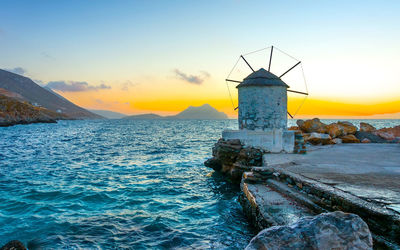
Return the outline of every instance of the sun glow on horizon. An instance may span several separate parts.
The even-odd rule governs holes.
[[[117,100],[113,94],[109,95],[105,94],[110,90],[101,90],[91,94],[85,93],[57,92],[75,103],[83,107],[90,109],[101,109],[119,112],[129,115],[151,113],[162,115],[173,115],[178,113],[190,106],[199,106],[208,103],[219,111],[226,113],[231,118],[237,118],[237,111],[234,110],[234,106],[229,98],[212,99],[200,98],[191,98],[189,95],[185,98],[167,97],[169,96],[137,99],[131,97],[131,94],[119,95]],[[294,114],[298,107],[302,104],[295,118],[309,118],[313,117],[328,118],[338,118],[342,117],[350,119],[355,118],[389,118],[400,119],[400,102],[397,98],[378,100],[371,100],[367,103],[338,100],[332,100],[333,98],[320,99],[309,97],[305,100],[302,98],[289,98],[288,105],[288,111]],[[97,99],[96,96],[101,96],[101,99]]]
[[[163,115],[176,114],[191,105],[198,106],[207,103],[233,118],[237,115],[224,82],[239,55],[273,45],[301,61],[310,94],[297,116],[343,117],[397,117],[400,112],[400,78],[398,72],[398,63],[400,59],[400,35],[398,31],[400,1],[390,1],[383,4],[376,1],[327,1],[316,4],[312,1],[290,1],[291,8],[280,2],[256,1],[257,5],[243,1],[226,1],[174,2],[158,1],[155,9],[153,3],[142,1],[130,1],[119,3],[100,0],[95,5],[88,2],[54,1],[44,3],[22,0],[4,2],[0,11],[0,55],[0,68],[8,69],[21,68],[24,74],[44,86],[50,82],[81,83],[82,90],[67,91],[53,89],[58,93],[80,106],[89,109],[103,109],[129,114],[155,113]],[[284,66],[274,61],[272,67],[278,74],[292,65],[277,53],[273,57],[289,64]],[[295,90],[299,90],[294,81],[301,79],[294,74],[296,69],[282,79]],[[289,112],[294,113],[302,98],[289,96]],[[264,68],[268,65],[269,58],[267,53],[254,59]],[[232,100],[237,101],[237,91],[232,84]]]

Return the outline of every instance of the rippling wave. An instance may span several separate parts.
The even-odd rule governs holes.
[[[247,222],[236,199],[239,191],[218,174],[209,175],[211,170],[203,166],[204,160],[210,156],[212,146],[220,136],[222,128],[235,127],[236,121],[139,121],[105,120],[101,121],[61,121],[56,124],[37,124],[0,128],[0,246],[13,239],[19,239],[31,248],[129,248],[134,249],[157,248],[243,248],[254,234]]]
[[[0,246],[13,239],[19,239],[31,248],[124,248],[139,249],[158,248],[195,248],[234,249],[243,248],[255,233],[248,224],[237,201],[238,188],[231,185],[224,178],[204,167],[203,161],[211,155],[211,147],[221,135],[222,128],[236,128],[237,120],[215,121],[154,120],[142,121],[105,120],[101,121],[61,121],[56,124],[34,124],[0,128]],[[377,120],[368,122],[378,127],[399,125],[399,120]],[[289,125],[295,125],[294,121],[290,120]],[[353,120],[354,124],[358,125],[359,120]]]

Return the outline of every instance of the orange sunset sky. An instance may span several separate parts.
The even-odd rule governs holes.
[[[0,68],[15,70],[43,86],[47,86],[76,104],[89,109],[103,109],[129,114],[155,113],[163,115],[175,114],[191,105],[197,106],[207,103],[233,118],[238,114],[233,109],[237,101],[237,91],[234,84],[228,85],[232,95],[232,104],[225,80],[240,55],[273,45],[301,61],[305,74],[309,95],[296,117],[347,118],[400,118],[400,34],[399,1],[388,1],[383,4],[377,1],[337,1],[333,2],[293,1],[282,3],[263,1],[180,1],[151,3],[130,1],[124,2],[99,1],[96,5],[82,2],[63,2],[50,1],[44,6],[26,0],[24,9],[8,1],[6,11],[0,11]],[[294,64],[289,57],[277,52],[273,58],[272,72],[278,75]],[[299,67],[282,79],[295,90],[307,91]],[[257,69],[268,65],[269,50],[263,50],[256,59],[249,57],[249,61]],[[304,97],[290,94],[288,111],[295,114]],[[235,80],[242,80],[246,75],[246,66],[240,65]]]

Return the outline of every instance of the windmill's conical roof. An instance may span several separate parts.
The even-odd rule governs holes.
[[[268,71],[263,68],[262,68],[247,76],[237,87],[237,88],[249,86],[282,86],[288,88],[290,87],[285,83],[278,77],[272,73]]]

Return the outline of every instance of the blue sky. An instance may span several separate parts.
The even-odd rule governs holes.
[[[354,93],[357,89],[364,88],[354,99],[363,100],[370,98],[394,98],[400,94],[399,79],[397,71],[400,54],[400,1],[323,1],[134,1],[1,1],[0,18],[0,68],[21,67],[27,71],[26,75],[45,83],[49,81],[84,81],[94,85],[105,84],[113,86],[125,81],[138,82],[147,85],[178,84],[172,72],[177,69],[188,74],[198,74],[204,70],[211,76],[202,87],[212,91],[213,86],[220,95],[226,94],[223,81],[238,56],[242,53],[272,45],[278,46],[303,61],[311,92],[322,98],[352,98],[352,93],[341,93],[331,85],[338,84],[342,92],[349,91]],[[376,88],[376,81],[383,81],[384,87]],[[132,92],[133,100],[136,93]]]

